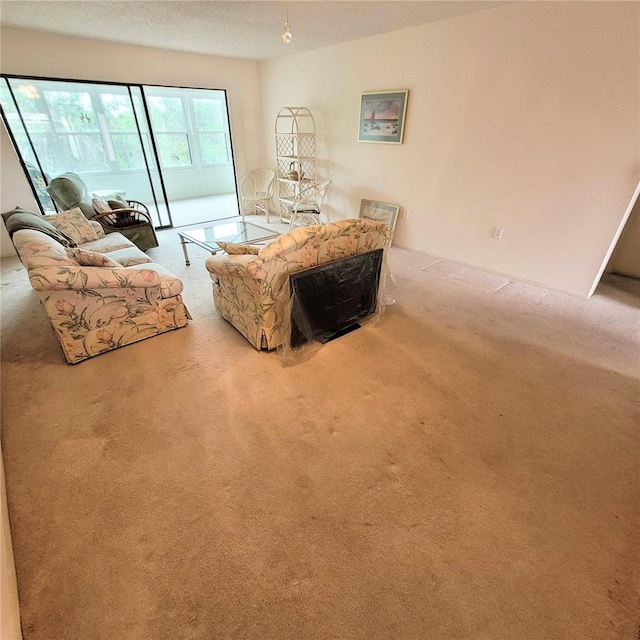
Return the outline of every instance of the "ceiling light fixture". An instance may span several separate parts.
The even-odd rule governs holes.
[[[284,25],[284,29],[282,35],[283,42],[286,44],[290,43],[293,37],[291,30],[291,27],[288,20],[288,10],[287,8],[286,20]]]

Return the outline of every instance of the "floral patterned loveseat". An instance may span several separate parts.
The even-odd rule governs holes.
[[[344,219],[328,224],[303,227],[282,235],[262,247],[243,245],[221,244],[227,255],[222,254],[209,257],[205,263],[213,283],[214,304],[224,318],[232,324],[256,348],[272,349],[284,344],[290,329],[289,320],[289,275],[308,268],[378,249],[387,249],[391,241],[391,231],[386,223],[364,219]]]
[[[74,364],[101,353],[171,330],[186,326],[189,315],[181,296],[183,286],[181,280],[160,265],[156,263],[120,233],[105,234],[100,224],[85,220],[81,225],[71,226],[59,213],[57,228],[76,240],[76,246],[66,246],[46,233],[32,228],[13,230],[12,240],[22,262],[26,268],[31,285],[38,295],[61,344],[67,362]],[[45,216],[45,220],[53,219],[57,216]]]

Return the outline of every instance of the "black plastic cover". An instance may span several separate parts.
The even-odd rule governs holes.
[[[290,284],[292,300],[291,323],[291,347],[295,348],[304,343],[313,340],[324,343],[357,327],[358,322],[376,311],[378,292],[383,255],[383,249],[373,251],[345,258],[299,272],[290,276]]]

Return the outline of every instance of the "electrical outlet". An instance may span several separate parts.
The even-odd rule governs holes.
[[[499,228],[495,227],[493,231],[492,237],[495,239],[500,240],[502,237],[504,230],[503,228]]]
[[[409,219],[409,214],[408,210],[404,209],[402,215],[403,219]]]

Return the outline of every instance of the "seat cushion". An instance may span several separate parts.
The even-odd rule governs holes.
[[[183,289],[183,284],[180,279],[165,268],[156,263],[147,263],[128,267],[131,269],[144,269],[153,271],[159,274],[161,281],[160,288],[162,298],[169,298],[177,295],[181,293]]]
[[[140,264],[148,264],[153,260],[136,247],[128,247],[108,252],[108,256],[112,259],[118,262],[124,267],[128,267]]]
[[[99,239],[87,243],[83,243],[82,248],[101,253],[106,253],[122,249],[134,247],[135,249],[135,244],[121,234],[119,233],[110,233]]]

